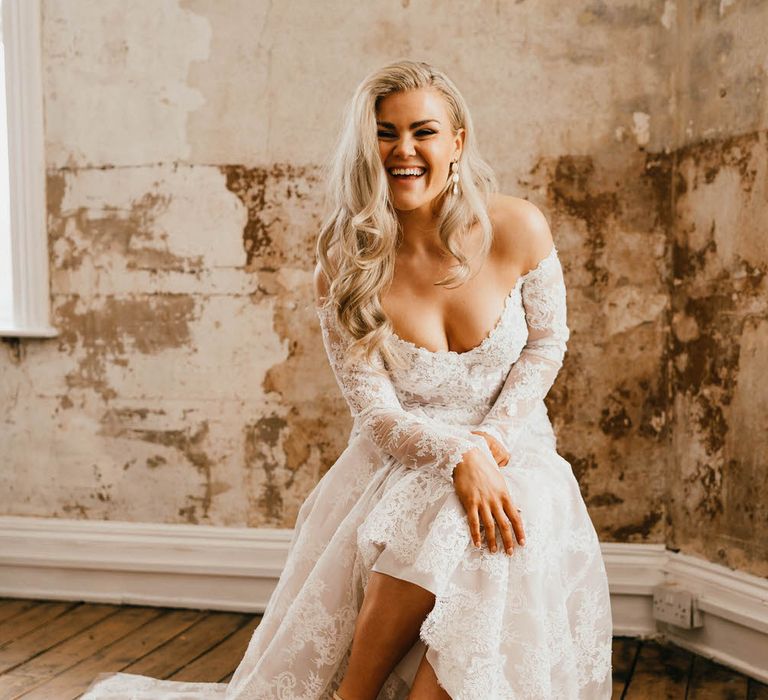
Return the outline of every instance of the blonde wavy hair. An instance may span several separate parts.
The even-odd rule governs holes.
[[[440,242],[456,260],[457,271],[434,284],[460,286],[471,274],[470,261],[460,246],[460,236],[478,222],[481,232],[481,245],[476,256],[485,257],[490,249],[493,234],[488,209],[490,196],[499,190],[495,174],[479,154],[474,128],[467,104],[454,83],[441,71],[424,61],[399,60],[374,71],[361,82],[347,106],[333,156],[323,169],[326,183],[326,207],[330,212],[323,222],[316,244],[316,256],[330,285],[323,304],[332,305],[338,321],[353,337],[347,360],[364,356],[369,363],[378,349],[387,363],[403,366],[388,341],[394,330],[380,303],[380,294],[393,280],[397,248],[402,240],[402,229],[392,202],[387,176],[379,151],[376,119],[379,101],[389,94],[421,88],[434,88],[445,98],[453,136],[462,127],[465,131],[462,153],[458,164],[460,180],[459,195],[448,194],[453,183],[449,177],[435,202],[442,202],[435,216]]]

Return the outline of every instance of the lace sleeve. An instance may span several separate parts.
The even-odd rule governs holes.
[[[380,354],[375,354],[373,366],[362,360],[344,363],[346,346],[352,341],[350,333],[342,330],[331,307],[315,307],[320,321],[324,346],[337,382],[354,418],[359,422],[361,432],[370,437],[380,450],[398,460],[408,468],[433,469],[452,482],[453,470],[462,460],[465,453],[475,448],[485,449],[486,445],[482,437],[473,435],[467,430],[466,435],[426,416],[417,416],[402,408]]]
[[[519,357],[512,366],[501,390],[492,407],[481,423],[473,429],[488,433],[501,442],[511,453],[525,426],[526,418],[533,408],[547,395],[561,367],[570,333],[566,321],[566,291],[562,269],[555,246],[539,264],[524,276],[521,291],[529,337]]]

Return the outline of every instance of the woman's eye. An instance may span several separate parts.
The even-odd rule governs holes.
[[[383,139],[392,139],[397,138],[397,134],[391,131],[378,131],[376,134],[378,138]],[[431,136],[437,132],[431,129],[420,129],[416,132],[416,136],[424,137],[425,136]]]

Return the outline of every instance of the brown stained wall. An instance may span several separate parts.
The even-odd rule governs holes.
[[[768,28],[768,3],[752,0],[740,2],[688,2],[681,5],[679,54],[688,60],[678,62],[680,74],[677,84],[678,146],[673,154],[676,174],[673,191],[674,215],[669,283],[671,311],[668,355],[670,405],[673,419],[672,440],[673,467],[668,476],[668,547],[763,576],[768,576],[768,354],[768,135],[768,50],[764,47]]]
[[[768,135],[763,131],[741,136],[703,140],[679,150],[680,189],[677,198],[671,293],[672,323],[670,340],[671,398],[675,418],[674,441],[675,469],[670,476],[669,545],[718,562],[768,577],[768,353],[768,182]]]
[[[596,528],[604,540],[638,542],[664,542],[665,476],[670,464],[669,406],[666,385],[665,339],[667,334],[667,240],[672,219],[668,199],[672,171],[670,158],[646,153],[636,147],[609,145],[591,156],[564,156],[540,160],[526,179],[533,190],[543,192],[540,203],[549,214],[566,275],[571,336],[562,371],[546,401],[557,433],[559,451],[572,465]]]
[[[311,303],[311,272],[301,269],[312,256],[310,231],[317,230],[318,190],[314,170],[275,166],[268,169],[236,167],[162,167],[67,170],[49,174],[48,191],[53,323],[62,332],[53,340],[2,340],[3,445],[10,447],[4,456],[2,509],[6,514],[97,519],[291,527],[306,495],[341,449],[347,417],[333,398],[334,379],[316,370],[325,364]]]
[[[428,5],[364,3],[272,3],[160,0],[150,9],[122,13],[82,0],[43,2],[48,207],[53,321],[62,334],[51,340],[3,340],[0,346],[0,434],[5,456],[0,478],[0,513],[19,515],[290,528],[303,500],[344,447],[351,423],[324,355],[311,301],[312,259],[324,187],[319,168],[330,152],[343,101],[366,71],[401,55],[424,56],[451,73],[472,106],[481,149],[499,174],[503,191],[536,201],[549,218],[566,274],[571,335],[565,365],[547,401],[562,455],[572,464],[599,535],[605,541],[657,542],[766,576],[766,569],[766,287],[766,56],[761,44],[768,29],[768,5],[753,1],[696,1],[457,3],[439,24]]]

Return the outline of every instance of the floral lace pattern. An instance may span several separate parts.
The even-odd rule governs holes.
[[[470,436],[447,430],[423,412],[409,412],[403,408],[380,354],[375,357],[373,367],[361,359],[351,363],[345,349],[352,340],[336,321],[332,307],[324,306],[316,309],[320,322],[325,347],[337,382],[355,420],[356,430],[369,437],[379,448],[383,455],[390,455],[405,465],[413,468],[434,470],[451,482],[453,469],[462,459],[463,454],[479,446],[479,441]]]
[[[464,353],[427,350],[394,336],[391,345],[411,359],[404,368],[388,368],[379,355],[374,366],[344,362],[348,338],[328,308],[317,309],[324,344],[334,374],[355,421],[346,449],[301,505],[285,566],[263,618],[229,684],[175,684],[128,674],[115,674],[95,683],[84,697],[88,700],[150,699],[155,700],[328,700],[346,672],[356,618],[373,571],[414,582],[435,594],[435,604],[421,626],[419,639],[388,677],[377,700],[405,700],[424,653],[440,683],[454,700],[592,700],[610,697],[612,624],[607,579],[598,540],[569,463],[559,455],[544,401],[561,366],[568,338],[565,286],[556,248],[518,279],[495,326],[478,346]],[[484,439],[470,432],[477,429],[493,435],[510,449],[510,463],[500,470],[525,524],[526,546],[515,548],[512,556],[473,546],[465,512],[453,488],[452,471],[468,450],[478,446],[492,459]]]

